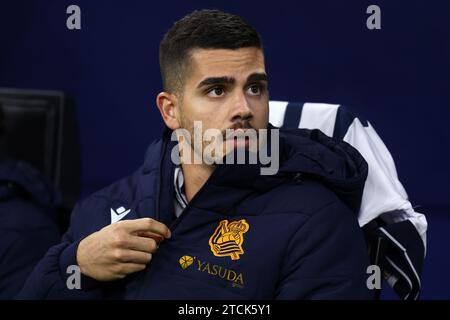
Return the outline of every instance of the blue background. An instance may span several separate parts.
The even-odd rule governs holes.
[[[450,258],[447,251],[450,240],[449,160],[450,132],[448,124],[450,101],[450,6],[447,1],[323,1],[220,1],[210,0],[172,1],[40,0],[0,0],[0,87],[8,87],[63,90],[75,98],[80,125],[83,195],[88,194],[128,174],[140,165],[147,145],[160,134],[163,125],[154,102],[156,94],[161,90],[158,61],[158,48],[161,37],[173,22],[195,9],[217,8],[240,14],[260,32],[264,43],[271,99],[280,100],[340,103],[350,105],[372,123],[391,151],[396,162],[399,175],[417,211],[425,213],[429,221],[428,254],[423,275],[423,299],[450,299]],[[72,32],[66,28],[66,7],[72,4],[80,5],[82,13],[82,30]],[[382,30],[366,29],[366,9],[371,3],[381,6]],[[393,297],[387,289],[383,295]]]

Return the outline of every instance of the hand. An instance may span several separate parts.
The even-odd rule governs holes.
[[[170,230],[163,224],[150,218],[141,218],[143,219],[125,220],[114,223],[105,227],[99,231],[92,234],[83,239],[79,244],[77,252],[77,262],[82,273],[90,277],[99,281],[110,281],[124,278],[128,274],[137,272],[143,270],[152,258],[152,254],[157,250],[159,243],[165,239],[171,237]]]

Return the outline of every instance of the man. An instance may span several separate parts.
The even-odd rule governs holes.
[[[368,256],[364,240],[356,218],[367,173],[367,164],[357,151],[347,144],[330,139],[319,131],[299,130],[279,131],[279,139],[264,139],[264,129],[268,129],[269,135],[277,137],[278,130],[268,124],[268,86],[261,41],[256,31],[238,16],[214,10],[203,10],[194,12],[180,20],[167,33],[160,44],[160,62],[164,91],[157,96],[157,104],[167,128],[162,138],[149,147],[144,165],[135,173],[79,203],[72,214],[71,225],[61,244],[50,249],[28,280],[18,298],[40,298],[211,299],[368,299],[373,296],[366,286]],[[279,157],[279,169],[271,175],[263,175],[264,162],[237,164],[220,161],[243,150],[246,156],[263,148],[271,150],[273,159]],[[78,265],[82,274],[80,289],[69,289],[71,279],[67,267]],[[203,136],[215,129],[219,133],[195,143],[199,127]],[[246,139],[243,134],[259,129],[258,136]],[[180,143],[172,141],[172,130]],[[207,155],[206,149],[215,151]],[[228,133],[235,128],[234,136]]]

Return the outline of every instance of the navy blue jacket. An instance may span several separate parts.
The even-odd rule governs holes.
[[[32,270],[45,254],[50,247],[60,242],[60,233],[56,208],[61,203],[59,194],[44,177],[39,174],[35,169],[23,162],[8,160],[0,160],[0,299],[12,299],[19,291]]]
[[[280,171],[274,176],[260,175],[260,164],[249,165],[218,165],[209,179],[191,201],[178,219],[173,220],[174,212],[174,166],[170,158],[173,145],[168,132],[148,148],[144,165],[132,175],[94,194],[78,204],[72,214],[70,228],[60,244],[50,249],[31,275],[18,298],[81,299],[115,298],[138,299],[371,299],[372,293],[366,288],[366,271],[369,261],[365,243],[356,218],[367,173],[367,164],[355,149],[346,143],[329,138],[319,130],[280,130]],[[76,252],[79,240],[111,223],[111,216],[116,212],[131,209],[124,219],[151,217],[171,227],[172,237],[162,243],[145,270],[128,276],[120,281],[102,283],[83,276],[80,289],[69,290],[66,285],[67,267],[76,263]]]

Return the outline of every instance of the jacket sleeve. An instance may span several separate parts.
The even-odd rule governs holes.
[[[368,163],[369,171],[364,190],[359,217],[360,225],[380,224],[385,226],[375,231],[384,241],[383,249],[380,253],[380,264],[388,283],[402,299],[417,299],[421,289],[421,281],[420,277],[426,253],[426,241],[427,221],[424,215],[416,211],[408,199],[408,195],[399,180],[394,161],[389,151],[370,123],[363,124],[359,119],[355,118],[344,136],[344,140],[360,151]],[[377,239],[375,243],[380,243]]]
[[[358,150],[368,163],[369,169],[368,175],[365,186],[359,216],[360,225],[362,226],[380,216],[389,224],[408,220],[412,223],[423,242],[423,247],[426,251],[426,240],[427,222],[425,216],[414,209],[403,186],[398,178],[396,167],[392,156],[388,149],[371,124],[367,121],[365,125],[356,117],[349,127],[343,139]]]
[[[67,267],[77,265],[76,256],[78,245],[82,238],[78,239],[74,237],[73,227],[83,215],[82,205],[77,205],[72,213],[71,226],[68,231],[64,234],[60,243],[50,248],[44,256],[32,271],[21,290],[16,297],[16,299],[99,299],[103,297],[101,283],[80,273],[80,288],[69,289],[68,282],[70,276],[74,274]]]
[[[277,299],[373,299],[373,293],[368,289],[366,284],[368,276],[366,272],[369,262],[368,254],[362,232],[358,225],[356,218],[342,202],[334,202],[313,214],[303,226],[296,232],[287,248],[276,293]]]

